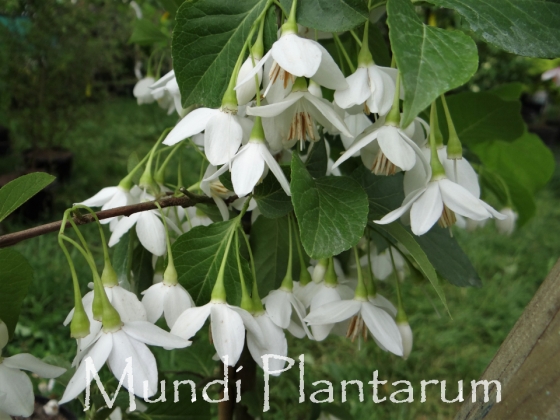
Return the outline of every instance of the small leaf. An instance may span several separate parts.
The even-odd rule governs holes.
[[[558,41],[560,37],[560,3],[554,1],[532,0],[427,0],[431,3],[447,8],[454,9],[467,20],[472,30],[487,42],[514,54],[532,57],[555,58],[560,56],[560,45]]]
[[[275,218],[282,217],[293,211],[293,207],[291,199],[286,193],[276,178],[270,173],[262,182],[254,188],[254,198],[262,215],[268,218]],[[283,167],[284,172],[289,180],[289,168]]]
[[[478,58],[476,45],[473,40],[462,32],[431,27],[423,24],[414,10],[414,6],[410,0],[387,0],[387,7],[389,31],[391,43],[398,67],[402,74],[405,96],[402,126],[407,127],[418,114],[428,106],[440,95],[467,82],[476,72],[478,64]]]
[[[403,174],[399,173],[392,176],[378,176],[374,174],[361,165],[352,173],[352,177],[360,184],[367,194],[369,203],[369,211],[368,220],[378,219],[384,216],[401,205],[404,199],[403,182]]]
[[[197,226],[179,237],[172,247],[175,266],[177,270],[180,282],[189,292],[198,306],[208,303],[223,259],[229,235],[237,224],[237,220],[233,219],[225,222],[217,222],[207,226]],[[240,299],[240,291],[239,276],[235,251],[234,241],[232,240],[231,248],[228,254],[225,269],[225,284],[228,301],[232,304],[237,304]],[[251,279],[251,272],[247,262],[242,258],[243,271],[246,281]]]
[[[33,278],[33,270],[26,259],[19,253],[12,249],[1,249],[0,254],[0,318],[7,326],[10,336],[13,334],[20,312],[22,303],[28,292],[28,289]]]
[[[368,204],[367,195],[356,181],[348,177],[322,177],[314,180],[305,167],[298,154],[294,153],[292,157],[292,178],[291,182],[292,200],[299,224],[303,246],[310,257],[317,259],[336,255],[356,244],[363,234],[368,214]]]
[[[136,19],[133,24],[133,31],[128,43],[133,43],[144,46],[149,46],[155,44],[162,44],[164,45],[168,43],[170,39],[167,35],[163,33],[159,26],[146,19]]]
[[[54,181],[55,177],[46,173],[40,172],[35,172],[20,177],[8,183],[0,189],[0,221],[1,221],[32,197],[47,186]]]
[[[328,32],[341,32],[353,29],[357,26],[362,24],[367,20],[369,15],[366,2],[361,0],[306,0],[304,1],[299,1],[297,7],[297,21],[301,25],[321,31]],[[291,9],[292,0],[280,0],[288,14]]]

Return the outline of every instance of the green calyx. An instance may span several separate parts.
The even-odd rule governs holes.
[[[103,330],[106,332],[114,332],[120,329],[123,324],[119,314],[110,302],[108,298],[105,290],[101,283],[99,277],[97,280],[100,300],[102,305],[102,320]],[[93,292],[97,295],[97,290]]]
[[[329,286],[330,287],[336,287],[338,284],[337,275],[335,271],[334,264],[334,260],[332,256],[329,260],[329,262],[327,270],[325,274],[325,280],[324,278],[325,285]]]
[[[292,220],[292,216],[290,213],[289,218],[289,241],[288,245],[289,249],[288,256],[288,261],[286,274],[281,284],[280,289],[289,292],[293,291],[292,265],[293,261],[293,239],[292,228],[294,224]]]
[[[296,19],[297,1],[298,0],[293,0],[291,8],[290,13],[287,20],[282,26],[282,36],[289,34],[297,34],[298,32],[298,28]]]
[[[108,287],[113,287],[118,285],[118,277],[109,259],[105,259],[105,263],[103,271],[101,275],[101,279],[103,286]]]
[[[436,181],[445,178],[445,171],[439,159],[437,148],[438,150],[437,144],[434,127],[435,127],[437,115],[437,107],[435,101],[432,104],[430,115],[430,145],[431,153],[430,164],[432,172],[432,176],[431,181]]]
[[[303,77],[297,77],[295,81],[292,88],[292,92],[306,92],[308,91],[308,87],[306,79]]]
[[[371,53],[369,49],[368,40],[369,20],[368,18],[365,25],[362,43],[358,56],[358,67],[365,68],[374,64],[374,61]]]
[[[353,247],[357,269],[358,279],[358,283],[355,292],[354,299],[360,301],[368,301],[368,293],[367,288],[365,284],[363,275],[362,268],[359,261],[360,261],[358,250],[356,246]]]
[[[258,117],[255,117],[254,123],[250,136],[249,142],[258,143],[265,143],[265,135],[262,123],[261,117],[257,116]]]
[[[77,339],[84,338],[90,334],[90,321],[84,309],[83,304],[81,298],[79,300],[75,299],[75,303],[74,312],[70,326],[71,337]]]
[[[462,145],[457,133],[449,111],[446,101],[445,96],[441,94],[441,98],[445,114],[449,132],[449,137],[447,147],[447,158],[455,160],[462,159],[463,152],[462,151]]]
[[[385,125],[389,126],[400,127],[401,114],[400,111],[400,73],[398,73],[397,78],[395,93],[393,104],[387,116],[385,121]]]
[[[101,295],[103,292],[102,287],[100,283],[94,279],[94,289],[93,291],[94,295],[92,305],[93,318],[98,321],[102,321],[103,313],[103,303],[101,299]]]
[[[170,260],[163,274],[163,282],[165,285],[172,286],[176,286],[178,283],[178,275],[175,267],[172,261]]]

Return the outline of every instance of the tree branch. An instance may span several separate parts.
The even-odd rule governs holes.
[[[187,207],[191,207],[199,203],[213,203],[213,199],[209,197],[200,195],[196,195],[189,192],[187,196],[181,197],[167,196],[154,201],[119,207],[107,210],[100,211],[96,213],[97,217],[101,220],[119,216],[129,216],[135,213],[156,209],[158,208],[155,203],[158,202],[162,208],[176,206]],[[43,235],[52,232],[59,231],[62,221],[57,221],[21,231],[0,236],[0,248],[13,245],[21,241]],[[78,216],[74,216],[73,220],[78,225],[82,225],[95,222],[93,215],[88,214]],[[71,226],[67,221],[67,227]]]

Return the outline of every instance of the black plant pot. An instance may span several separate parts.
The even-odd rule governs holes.
[[[56,176],[59,181],[64,182],[68,180],[71,174],[74,154],[70,150],[59,147],[52,147],[54,148],[38,149],[29,149],[24,152],[24,161],[27,168],[33,170],[43,170]]]

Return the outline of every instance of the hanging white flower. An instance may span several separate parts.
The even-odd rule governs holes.
[[[236,89],[237,100],[239,105],[245,105],[251,101],[256,95],[256,90],[255,73],[252,78],[247,79],[247,75],[252,71],[255,66],[257,66],[262,58],[258,53],[252,52],[244,62],[239,71],[237,80],[238,82]],[[259,86],[262,80],[263,72],[262,66],[260,66],[256,74],[258,79]],[[243,80],[247,80],[241,84],[238,83]]]
[[[133,95],[137,100],[138,105],[154,103],[155,99],[152,94],[150,86],[154,84],[155,80],[153,77],[149,76],[139,80],[135,85],[133,89]]]
[[[5,347],[9,339],[8,330],[6,324],[0,320],[0,419],[11,419],[11,416],[29,417],[33,414],[34,408],[34,399],[33,386],[27,375],[20,370],[30,371],[39,376],[45,378],[54,378],[58,377],[64,373],[66,369],[54,366],[43,362],[30,354],[25,353],[19,354],[9,357],[1,357],[3,348]]]
[[[103,188],[93,196],[83,201],[75,204],[81,204],[90,207],[101,207],[101,210],[109,210],[118,207],[130,205],[138,203],[141,193],[141,189],[134,185],[131,189],[124,188],[126,187],[119,185],[112,187],[107,187]],[[114,218],[110,218],[101,220],[100,223],[105,224],[109,223],[114,220],[117,220]]]
[[[263,311],[252,314],[262,333],[262,343],[260,343],[258,337],[254,336],[248,329],[247,334],[247,346],[252,357],[259,366],[263,367],[263,361],[262,356],[268,354],[272,354],[280,356],[287,356],[288,349],[287,342],[283,329],[276,325],[271,319],[267,312]],[[278,371],[284,369],[285,361],[280,359],[272,358],[269,361],[269,371]],[[281,373],[273,374],[275,377]]]
[[[307,325],[302,321],[305,317],[305,307],[291,291],[280,289],[270,292],[262,301],[265,305],[266,311],[272,321],[279,327],[283,329],[287,329],[291,334],[298,338],[303,338],[306,334],[310,339],[314,339]]]
[[[181,96],[174,70],[172,70],[166,74],[153,84],[150,87],[152,94],[158,101],[165,96],[169,98],[169,113],[173,112],[174,109],[180,117],[184,117],[188,112],[189,109],[185,109],[182,107]]]
[[[145,307],[148,321],[154,323],[163,315],[169,328],[172,328],[179,316],[186,310],[195,306],[193,299],[185,288],[181,285],[177,283],[173,284],[169,284],[165,279],[161,282],[153,285],[142,293],[143,296],[142,303]]]

